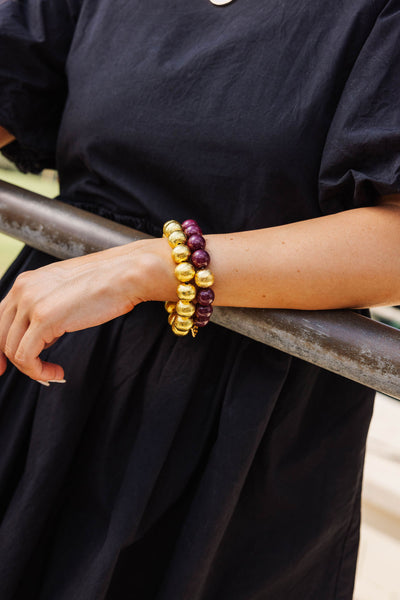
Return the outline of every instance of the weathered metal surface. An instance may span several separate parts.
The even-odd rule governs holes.
[[[0,230],[8,235],[17,239],[35,248],[62,259],[69,258],[93,252],[145,238],[150,236],[56,200],[50,199],[4,182],[0,182]]]
[[[250,309],[215,307],[212,320],[223,326],[290,354],[394,397],[400,399],[400,331],[348,310],[322,311],[306,311]]]
[[[373,321],[351,311],[342,310],[332,311],[302,311],[251,309],[216,307],[212,318],[213,322],[348,378],[400,399],[400,331]],[[0,230],[36,248],[60,258],[69,258],[137,240],[149,236],[92,214],[54,200],[50,200],[8,184],[0,183]]]

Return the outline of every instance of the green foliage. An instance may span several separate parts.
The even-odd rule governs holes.
[[[22,248],[23,244],[7,236],[0,234],[0,274],[3,274],[6,269]]]

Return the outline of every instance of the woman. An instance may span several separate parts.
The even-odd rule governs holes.
[[[357,550],[363,458],[373,399],[372,391],[211,324],[201,329],[195,339],[173,336],[161,301],[176,301],[177,285],[169,245],[160,237],[165,220],[195,218],[204,230],[214,278],[215,305],[319,309],[399,303],[400,144],[397,102],[399,1],[354,0],[336,3],[238,0],[219,8],[207,0],[92,1],[86,0],[7,0],[0,5],[1,42],[0,115],[4,152],[27,171],[57,163],[63,200],[159,236],[82,258],[59,262],[26,248],[2,280],[0,309],[2,468],[1,599],[106,600],[129,597],[163,600],[299,600],[349,600],[352,595]]]

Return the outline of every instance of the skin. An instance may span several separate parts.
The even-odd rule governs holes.
[[[210,265],[215,277],[215,305],[269,308],[285,308],[315,310],[321,309],[366,307],[400,304],[400,194],[381,197],[376,206],[362,208],[282,226],[251,231],[205,236],[212,261]],[[64,334],[101,324],[130,311],[140,302],[176,300],[177,281],[174,274],[170,247],[163,238],[136,242],[86,256],[59,262],[19,275],[9,293],[0,304],[0,376],[5,372],[8,360],[29,377],[38,381],[63,380],[64,374],[62,366],[42,361],[39,357],[42,350],[52,344]],[[14,138],[0,127],[0,146],[8,143]]]
[[[4,128],[0,126],[0,147],[2,147],[6,145],[15,139],[15,137],[5,129]]]

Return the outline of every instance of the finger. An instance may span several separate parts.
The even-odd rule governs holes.
[[[52,340],[52,341],[45,344],[44,349],[46,349],[50,347],[60,339],[60,336],[56,337]]]
[[[32,323],[26,331],[20,342],[15,354],[14,358],[16,366],[27,375],[33,379],[43,381],[56,380],[60,380],[64,379],[64,372],[61,366],[56,364],[43,361],[38,357],[45,347],[47,343],[51,343],[41,337],[37,327],[32,326]]]
[[[6,307],[6,303],[4,299],[0,302],[0,320],[1,322],[1,318],[4,312]]]
[[[6,357],[2,351],[0,351],[0,376],[3,375],[6,370],[7,366],[7,361]]]
[[[9,331],[14,319],[16,313],[16,309],[10,309],[9,306],[7,310],[3,309],[3,311],[0,317],[0,375],[3,375],[7,367],[7,361],[5,353],[6,342]]]
[[[1,300],[0,305],[0,320],[4,311],[8,305],[8,294]]]
[[[14,297],[15,299],[15,292],[14,288],[11,288],[1,301],[0,304],[0,322],[2,318],[4,313],[8,310],[9,310],[10,306],[14,304],[13,299]]]
[[[16,315],[16,308],[8,306],[3,312],[0,316],[0,350],[4,351],[8,334]]]
[[[29,321],[25,318],[18,318],[18,313],[17,313],[9,329],[4,347],[4,353],[10,361],[14,362],[16,352],[24,335],[27,330],[29,325]]]
[[[34,380],[42,382],[65,383],[64,374],[64,370],[60,365],[41,360],[40,358],[35,359],[35,364],[37,368],[37,372],[40,372],[40,375],[34,375],[36,376],[28,375]]]

